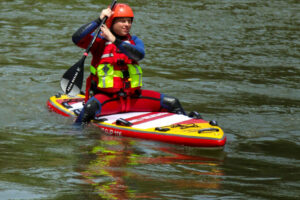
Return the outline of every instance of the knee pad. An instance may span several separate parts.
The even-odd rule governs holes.
[[[162,101],[162,107],[166,109],[170,112],[180,114],[185,114],[185,112],[180,103],[178,99],[174,97],[168,96],[163,96]]]

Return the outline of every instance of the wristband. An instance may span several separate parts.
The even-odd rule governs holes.
[[[102,21],[99,17],[95,20],[94,21],[99,25],[100,25]]]

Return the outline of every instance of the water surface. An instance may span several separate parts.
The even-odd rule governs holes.
[[[0,199],[11,199],[159,199],[298,199],[300,186],[300,133],[299,129],[300,119],[300,34],[300,3],[295,0],[275,0],[263,1],[253,0],[153,1],[123,1],[133,6],[135,17],[132,32],[144,41],[146,48],[146,58],[140,63],[145,71],[144,88],[155,90],[178,97],[187,110],[198,110],[206,120],[216,119],[227,134],[228,142],[223,150],[206,150],[135,139],[110,137],[100,133],[98,129],[90,127],[83,131],[76,131],[71,128],[72,121],[49,112],[46,107],[46,102],[49,97],[60,91],[59,81],[65,70],[79,60],[83,51],[72,44],[71,36],[76,29],[97,17],[101,9],[107,6],[111,2],[90,0],[62,1],[55,0],[49,1],[17,0],[13,1],[1,1],[0,26],[0,44],[1,48],[0,61],[0,104],[1,108],[0,123]],[[88,71],[89,58],[85,63]]]

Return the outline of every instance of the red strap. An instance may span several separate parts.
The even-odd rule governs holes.
[[[123,97],[122,96],[118,97],[120,98],[121,107],[121,111],[124,112],[126,112],[126,104]]]
[[[127,95],[126,108],[126,112],[129,112],[130,111],[130,107],[131,99],[129,95]]]
[[[86,86],[85,97],[85,103],[88,101],[89,97],[89,92],[91,85],[91,75],[87,78],[86,82]]]

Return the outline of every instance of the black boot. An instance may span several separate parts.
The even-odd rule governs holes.
[[[181,114],[185,115],[185,112],[180,103],[178,99],[173,97],[168,96],[164,96],[162,100],[162,107],[166,108],[168,111],[174,113]]]
[[[95,118],[96,112],[100,110],[100,106],[98,102],[96,100],[92,99],[87,102],[79,115],[74,123],[84,125],[88,124],[91,120]]]
[[[192,111],[187,115],[190,117],[196,119],[203,119],[201,115],[197,112],[196,111]]]

